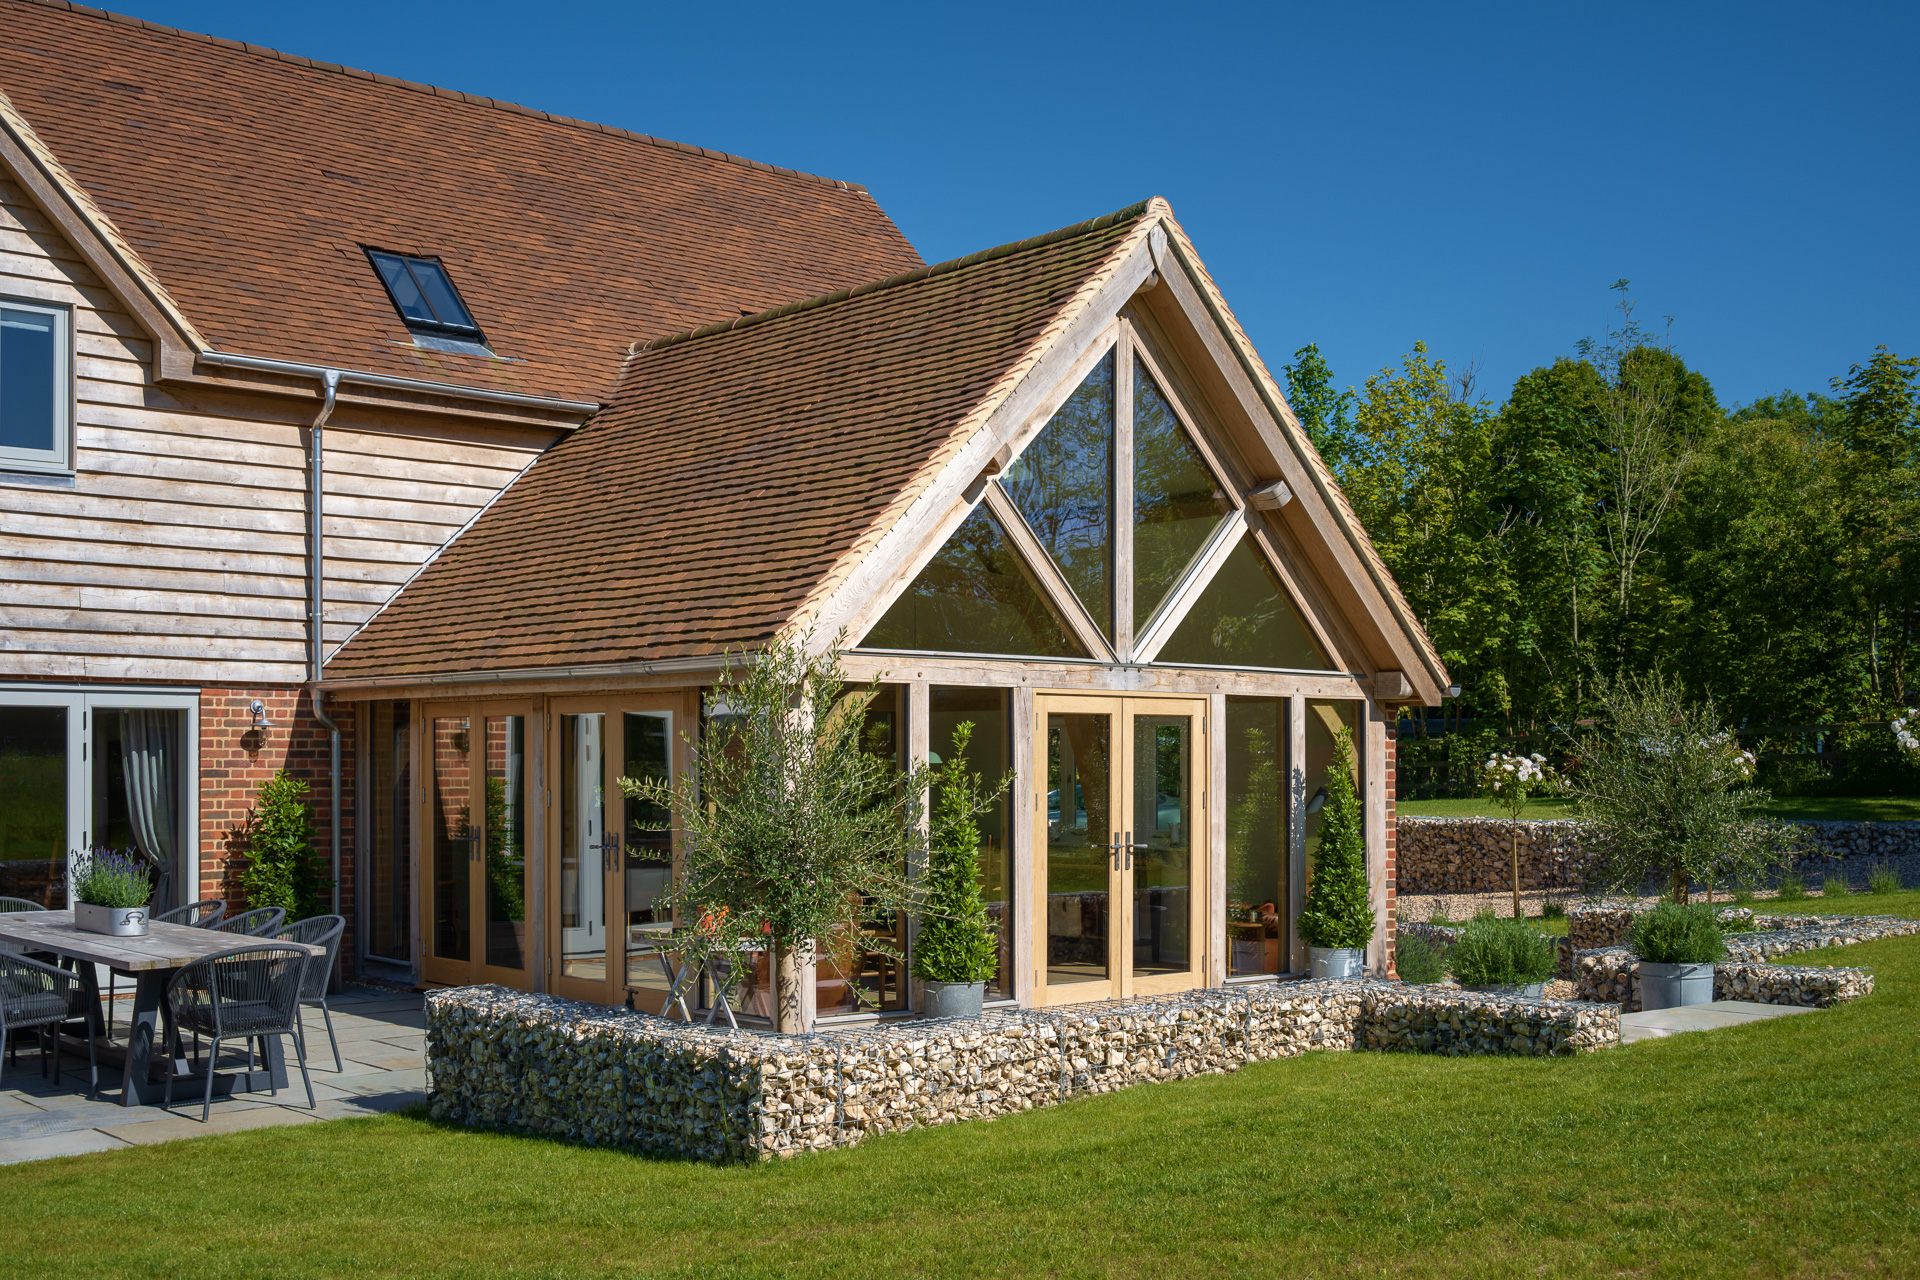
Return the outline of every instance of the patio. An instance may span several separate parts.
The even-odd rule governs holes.
[[[197,1097],[177,1099],[174,1113],[154,1107],[123,1108],[116,1089],[87,1096],[84,1053],[65,1052],[61,1083],[40,1076],[40,1056],[31,1033],[22,1039],[18,1061],[0,1079],[0,1165],[256,1128],[380,1114],[425,1101],[424,1021],[420,994],[352,985],[330,1000],[344,1071],[336,1073],[319,1011],[308,1010],[309,1063],[318,1108],[309,1112],[296,1072],[291,1086],[275,1096],[262,1092],[215,1098],[209,1123],[200,1123]],[[124,1037],[132,995],[123,988],[115,1007],[115,1030]]]

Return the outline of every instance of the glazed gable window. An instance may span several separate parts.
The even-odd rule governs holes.
[[[64,471],[71,469],[71,364],[70,314],[66,308],[0,297],[0,470]]]

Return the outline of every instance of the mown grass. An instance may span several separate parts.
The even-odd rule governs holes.
[[[751,1168],[715,1168],[441,1127],[416,1114],[256,1132],[0,1169],[1,1235],[12,1276],[683,1276],[1016,1275],[1107,1276],[1326,1274],[1548,1275],[1911,1274],[1920,1255],[1920,1099],[1909,1079],[1920,1052],[1920,939],[1898,939],[1804,957],[1809,963],[1874,965],[1880,988],[1872,998],[1835,1010],[1638,1044],[1573,1060],[1455,1060],[1379,1054],[1313,1054],[1220,1077],[1131,1090],[1008,1119],[899,1135],[852,1149]]]
[[[1920,821],[1920,797],[1779,797],[1768,802],[1764,812],[1773,817],[1844,821]],[[1409,816],[1505,818],[1506,812],[1490,800],[1475,798],[1455,799],[1404,800],[1396,803],[1396,814]],[[1575,817],[1570,799],[1548,797],[1531,801],[1522,817],[1528,820],[1553,819]]]

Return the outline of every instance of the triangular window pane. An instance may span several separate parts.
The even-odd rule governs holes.
[[[1305,628],[1286,591],[1248,538],[1242,538],[1155,658],[1162,663],[1312,670],[1333,670],[1329,660]]]
[[[1113,468],[1115,357],[1110,350],[998,481],[1105,636],[1111,638],[1113,582]]]
[[[864,648],[1063,657],[1087,657],[1052,610],[1000,525],[983,506],[975,509],[860,644]]]
[[[1175,411],[1142,362],[1136,361],[1134,392],[1134,595],[1136,632],[1143,630],[1232,507],[1205,461],[1181,425]]]

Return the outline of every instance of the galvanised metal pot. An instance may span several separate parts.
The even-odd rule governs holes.
[[[86,903],[76,903],[73,909],[76,928],[116,937],[134,937],[148,935],[149,905],[133,907],[109,907]]]
[[[1714,961],[1682,964],[1642,961],[1636,966],[1642,1010],[1650,1010],[1711,1003],[1714,998]]]
[[[1336,979],[1359,978],[1363,976],[1363,953],[1357,948],[1335,948],[1309,947],[1311,977],[1315,979]]]

